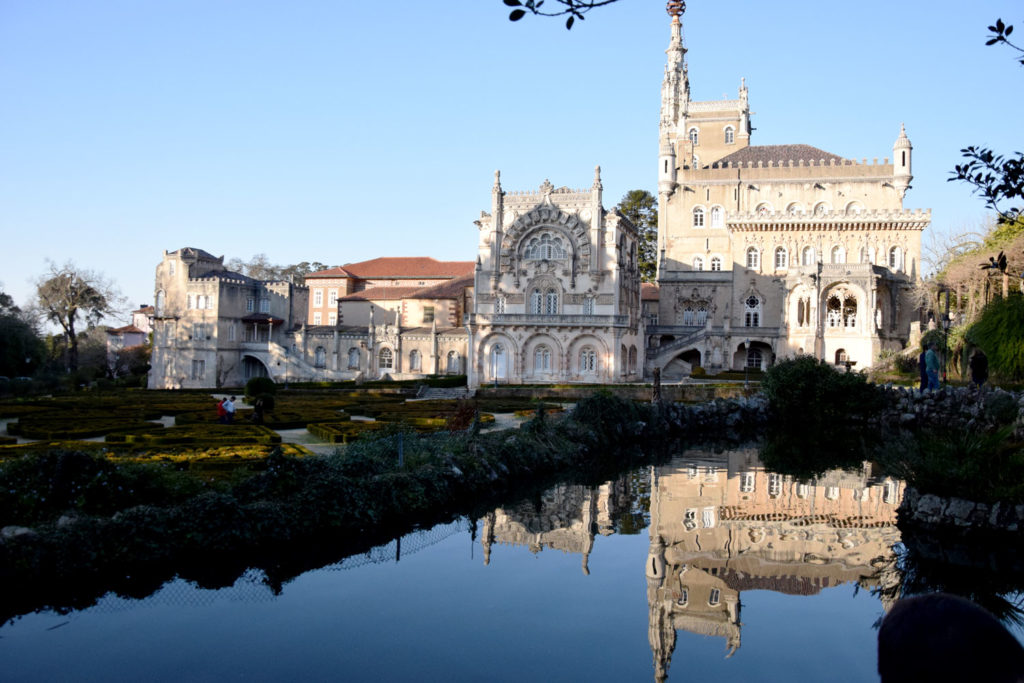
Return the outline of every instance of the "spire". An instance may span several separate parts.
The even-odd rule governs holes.
[[[662,89],[661,125],[662,131],[671,128],[687,110],[689,97],[689,85],[685,59],[686,49],[683,43],[680,17],[685,10],[685,2],[676,0],[667,3],[666,11],[672,17],[670,45],[666,51],[667,59]]]
[[[500,194],[502,191],[500,181],[500,170],[496,170],[494,174],[494,184],[492,190],[493,193]]]
[[[598,190],[603,189],[600,173],[601,169],[598,164],[595,168],[594,182],[592,188]]]

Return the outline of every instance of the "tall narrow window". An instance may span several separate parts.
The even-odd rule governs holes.
[[[336,305],[338,296],[338,291],[335,287],[329,290],[328,295],[328,304],[332,307]]]
[[[723,225],[723,211],[722,207],[718,206],[711,207],[711,228],[721,228]]]
[[[348,350],[348,361],[347,363],[348,369],[358,369],[359,365],[360,356],[358,348],[353,347]]]
[[[499,295],[495,298],[494,311],[497,314],[501,314],[505,313],[506,309],[506,297],[503,295]]]
[[[535,372],[550,372],[551,366],[551,351],[547,346],[541,345],[536,348],[534,354],[534,366]]]
[[[746,264],[747,268],[755,270],[759,269],[760,265],[760,253],[756,247],[749,247],[746,252]]]
[[[434,306],[423,306],[423,312],[422,323],[430,323],[434,322],[434,317],[435,313],[434,310]]]
[[[722,261],[720,257],[714,256],[711,260],[711,271],[721,271],[722,267]]]
[[[689,141],[695,146],[699,144],[699,131],[696,127],[689,129],[688,135]]]
[[[326,368],[326,362],[327,356],[325,348],[319,345],[315,350],[314,355],[314,366],[319,369]]]
[[[840,264],[845,263],[845,250],[841,246],[837,245],[832,248],[831,255],[831,262],[834,264]]]
[[[314,292],[314,306],[318,307],[322,307],[323,303],[323,289],[319,288],[315,288],[313,294]]]
[[[889,256],[889,267],[894,270],[902,270],[903,266],[902,250],[897,246],[895,246],[890,249]]]
[[[555,315],[558,311],[558,294],[556,290],[552,289],[548,289],[545,295],[544,308],[545,306],[544,313],[547,315]]]
[[[458,374],[460,370],[460,354],[456,351],[453,350],[448,352],[446,360],[446,369],[448,374]]]
[[[702,257],[698,256],[693,259],[693,269],[696,271],[703,271],[704,267],[704,262]]]
[[[761,303],[759,298],[752,295],[745,300],[745,315],[744,319],[746,327],[760,327]]]
[[[421,371],[422,362],[420,353],[417,349],[410,352],[409,361],[410,371],[417,372]]]
[[[538,289],[534,289],[530,295],[530,312],[536,314],[541,314],[543,309],[543,299],[541,291]]]
[[[809,246],[803,248],[802,253],[802,265],[807,266],[813,265],[815,262],[815,253],[813,248]]]
[[[314,312],[313,317],[313,324],[316,325],[321,325],[322,323],[322,313],[320,312]]]
[[[335,326],[337,322],[337,314],[332,312],[328,314],[328,324],[331,326]]]
[[[731,126],[727,126],[724,130],[724,140],[725,144],[734,144],[735,140],[735,129]]]
[[[579,370],[581,374],[594,374],[597,370],[597,357],[593,348],[589,347],[585,347],[580,351],[579,358]]]
[[[585,296],[583,304],[583,315],[594,315],[594,297],[590,296]]]
[[[705,222],[705,213],[703,207],[695,207],[693,210],[693,227],[703,227]]]
[[[380,369],[393,369],[393,353],[390,348],[385,348],[380,349],[379,356],[379,365]]]
[[[788,266],[788,254],[785,248],[780,246],[775,249],[775,269],[786,269]]]

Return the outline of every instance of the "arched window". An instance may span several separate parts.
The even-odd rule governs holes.
[[[495,381],[507,378],[507,355],[503,344],[497,344],[492,348],[491,355],[491,378]]]
[[[637,369],[638,359],[638,353],[637,349],[635,345],[631,345],[629,351],[629,369],[630,373],[636,373]]]
[[[693,269],[696,271],[703,271],[704,263],[703,258],[699,256],[695,256],[693,260]]]
[[[314,364],[316,368],[326,368],[326,362],[327,356],[325,348],[321,346],[317,346],[315,350],[314,357]]]
[[[832,248],[831,253],[831,263],[836,264],[840,264],[845,263],[845,251],[843,247],[837,245]]]
[[[761,369],[763,360],[762,352],[756,348],[748,348],[746,355],[746,367],[752,369]]]
[[[359,369],[360,356],[358,348],[353,347],[348,350],[347,359],[348,357],[347,364],[348,369]]]
[[[746,267],[755,270],[759,269],[760,265],[760,254],[757,248],[752,246],[747,249],[746,254]]]
[[[581,349],[579,355],[579,372],[582,374],[595,374],[598,368],[597,359],[597,355],[592,347],[587,346]]]
[[[688,134],[689,141],[695,146],[699,144],[699,129],[695,127],[689,129]]]
[[[869,246],[867,250],[867,262],[873,264],[876,262],[876,251],[874,246]]]
[[[460,371],[460,354],[456,351],[453,350],[448,352],[446,359],[446,372],[449,374],[458,374]]]
[[[594,305],[595,301],[593,296],[585,296],[583,304],[583,315],[594,315]]]
[[[863,210],[863,206],[858,202],[850,202],[846,207],[846,213],[853,215],[859,215]]]
[[[693,227],[704,227],[705,221],[705,210],[701,207],[695,207],[693,210]]]
[[[751,295],[744,301],[745,309],[744,322],[746,327],[760,327],[762,305],[760,300],[757,296]]]
[[[534,370],[537,374],[542,372],[546,373],[551,371],[551,363],[552,359],[550,349],[544,345],[540,345],[535,348],[534,357]]]
[[[895,246],[889,250],[889,267],[894,270],[902,270],[903,266],[903,259],[901,247]]]
[[[852,294],[848,294],[844,300],[843,305],[843,322],[847,328],[856,328],[857,308],[857,300]]]
[[[422,360],[421,353],[417,350],[411,350],[409,357],[409,370],[415,372],[420,372],[422,369]]]
[[[813,248],[809,246],[805,246],[802,251],[802,265],[807,266],[814,265],[815,261],[815,252]]]
[[[385,347],[380,350],[379,355],[379,369],[393,369],[393,354],[391,349]]]
[[[163,315],[163,313],[165,302],[165,293],[162,289],[156,293],[155,314],[158,317]],[[171,263],[173,264],[173,260]]]
[[[801,204],[797,202],[793,202],[787,206],[786,210],[787,214],[792,215],[799,215],[803,213],[803,208]]]
[[[711,207],[711,228],[721,228],[723,225],[723,211],[722,207],[718,206]]]
[[[782,475],[775,473],[770,473],[768,480],[768,494],[770,498],[778,498],[782,492]]]
[[[770,204],[766,202],[763,202],[756,206],[755,213],[758,215],[767,215],[772,213],[772,208]]]
[[[848,359],[847,352],[843,349],[838,349],[835,354],[835,364],[840,365],[845,364]]]
[[[722,261],[720,257],[714,256],[711,260],[711,271],[721,271],[722,267]]]
[[[786,269],[788,266],[788,252],[784,247],[780,246],[775,249],[775,269]]]
[[[558,313],[558,294],[556,290],[550,287],[545,293],[544,304],[544,313],[547,315],[554,315]]]
[[[533,289],[530,295],[530,313],[537,314],[541,314],[543,310],[543,298],[540,289]]]
[[[828,298],[826,309],[826,325],[830,328],[838,328],[842,326],[842,302],[838,295],[833,295]]]
[[[541,260],[564,259],[568,256],[563,244],[562,238],[548,233],[545,233],[531,239],[524,250],[524,259],[529,260]]]
[[[506,297],[503,295],[499,295],[495,298],[494,311],[497,314],[501,314],[505,313],[506,309]]]
[[[724,130],[724,144],[734,144],[735,140],[735,129],[731,126],[727,126]]]
[[[825,202],[820,202],[814,206],[814,215],[823,215],[829,212],[832,208]]]

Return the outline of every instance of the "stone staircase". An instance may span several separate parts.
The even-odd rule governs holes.
[[[471,397],[472,393],[468,387],[444,387],[446,388],[422,386],[418,391],[415,400],[444,400],[465,399]]]

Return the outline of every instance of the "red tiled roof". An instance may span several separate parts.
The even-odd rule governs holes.
[[[133,325],[129,325],[118,328],[108,329],[106,334],[117,335],[136,333],[144,335],[148,333]]]
[[[145,305],[140,308],[131,312],[135,313],[155,314],[155,306]]]
[[[660,296],[658,284],[652,283],[645,283],[641,283],[641,300],[659,300]]]
[[[317,278],[346,278],[354,276],[342,267],[334,267],[328,269],[314,272],[306,275],[304,279]]]
[[[359,279],[378,279],[382,278],[403,279],[430,278],[452,278],[472,274],[475,268],[475,261],[438,261],[429,257],[381,257],[373,260],[344,265],[341,269]]]
[[[409,297],[425,288],[414,286],[386,287],[375,287],[357,292],[343,297],[339,297],[339,301],[358,301],[381,300],[398,300]]]
[[[408,297],[412,299],[450,299],[462,297],[467,287],[472,287],[474,283],[474,275],[467,275],[462,277],[456,278],[440,284],[426,287],[420,289]]]

